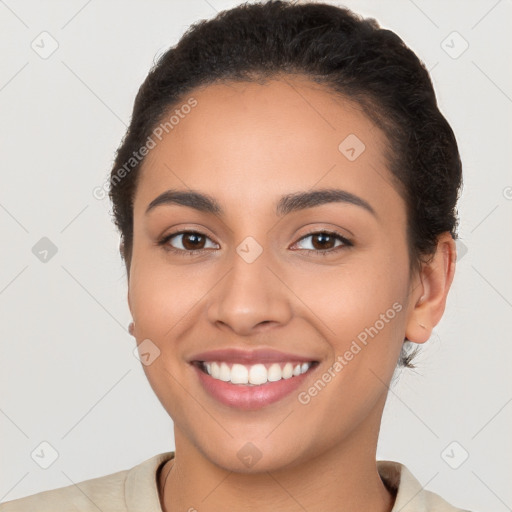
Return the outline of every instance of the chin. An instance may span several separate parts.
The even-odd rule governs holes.
[[[211,440],[202,448],[197,444],[203,456],[213,464],[227,471],[242,474],[256,474],[279,471],[285,469],[289,469],[299,464],[305,456],[304,447],[292,442],[293,446],[286,446],[281,443],[279,445],[263,438],[264,439],[251,441],[230,439],[223,443],[212,443]]]

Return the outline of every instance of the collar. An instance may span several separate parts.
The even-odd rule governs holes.
[[[377,460],[377,466],[378,472],[387,488],[396,494],[395,502],[391,512],[443,512],[466,512],[460,509],[455,508],[434,493],[426,491],[405,465],[395,461]],[[142,509],[146,512],[162,512],[157,485],[157,476],[159,468],[174,456],[175,451],[158,454],[129,470],[126,477],[124,491],[127,512],[138,512]],[[146,492],[141,492],[142,488]]]
[[[452,506],[438,495],[426,490],[414,476],[405,465],[398,462],[385,460],[377,460],[377,468],[380,476],[384,483],[391,491],[396,493],[395,502],[391,512],[468,512]]]

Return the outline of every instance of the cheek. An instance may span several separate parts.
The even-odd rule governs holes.
[[[344,334],[343,338],[353,338],[375,324],[383,331],[383,324],[378,320],[382,318],[386,326],[396,319],[397,309],[403,309],[401,287],[382,276],[373,276],[367,271],[364,276],[356,278],[350,277],[340,282],[340,286],[333,288],[329,300],[323,299],[323,306],[329,324],[333,326],[333,330],[340,334]],[[402,307],[392,306],[396,303],[400,303]]]
[[[404,269],[406,262],[396,257],[388,258],[384,255],[379,256],[368,253],[362,257],[356,256],[336,267],[317,267],[313,273],[308,269],[290,273],[288,278],[294,283],[294,290],[300,298],[304,298],[304,303],[310,306],[312,311],[318,315],[335,334],[340,334],[358,326],[362,329],[378,320],[380,314],[386,312],[396,301],[403,302],[404,292],[407,288],[407,273],[398,269]]]
[[[135,325],[135,335],[140,346],[150,340],[149,351],[154,359],[151,363],[141,365],[155,394],[171,417],[180,418],[190,408],[183,400],[183,389],[179,383],[188,381],[190,369],[180,358],[177,349],[177,339],[183,331],[182,327],[195,312],[194,306],[205,293],[195,278],[191,278],[191,272],[180,268],[170,271],[167,266],[148,259],[144,260],[144,256],[141,252],[135,257],[129,284],[130,303]]]
[[[405,308],[403,291],[406,287],[406,277],[388,272],[385,267],[376,265],[372,268],[347,271],[341,268],[320,282],[315,279],[314,284],[310,283],[304,302],[311,305],[315,315],[320,320],[313,320],[327,344],[330,353],[329,362],[317,378],[327,385],[317,382],[302,395],[302,403],[307,403],[315,415],[328,425],[333,410],[342,410],[355,422],[364,418],[388,390],[384,383],[389,382],[395,369],[402,345],[405,328]],[[309,314],[310,321],[314,315]],[[332,436],[338,435],[333,431]]]
[[[208,289],[208,283],[204,278],[204,271],[200,273],[196,272],[187,265],[170,267],[159,261],[144,262],[144,258],[139,258],[131,273],[129,287],[131,309],[135,321],[138,336],[152,337],[157,340],[169,336],[175,326],[189,314],[194,314],[194,307],[204,295]]]
[[[338,268],[325,270],[316,273],[314,281],[307,274],[295,281],[302,301],[312,309],[307,318],[313,321],[328,344],[333,361],[337,356],[343,356],[347,374],[371,370],[383,377],[393,371],[399,355],[405,330],[405,312],[407,306],[404,302],[408,276],[406,272],[397,272],[396,268],[406,268],[406,259],[381,257],[369,261],[360,260],[357,265],[342,265]]]

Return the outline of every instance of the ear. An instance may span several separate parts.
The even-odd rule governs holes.
[[[423,263],[419,278],[411,293],[412,307],[406,326],[406,336],[408,340],[417,343],[424,343],[430,338],[433,328],[438,324],[444,312],[448,293],[454,277],[456,262],[456,247],[454,239],[448,231],[439,235],[436,251],[428,263]]]
[[[130,312],[133,319],[133,313],[130,298],[130,290],[129,273],[129,269],[125,261],[125,265],[127,273],[127,301]],[[120,253],[123,260],[124,262],[124,242],[121,240],[119,248]],[[133,331],[133,322],[131,322],[129,328],[130,334],[134,335],[133,334],[132,329]]]
[[[135,326],[134,321],[132,320],[129,324],[128,329],[129,334],[135,337],[136,337],[135,332]],[[127,300],[129,308],[132,318],[133,319],[133,312],[132,309],[130,299],[130,291],[128,286],[127,296]]]
[[[129,284],[130,273],[131,253],[129,256],[129,260],[127,260],[127,256],[125,252],[125,243],[122,236],[121,236],[121,240],[119,246],[119,250],[121,258],[123,261],[125,265],[126,273],[128,284]]]

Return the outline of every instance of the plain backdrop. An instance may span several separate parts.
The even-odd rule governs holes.
[[[156,57],[175,43],[190,24],[240,2],[223,0],[151,1],[5,1],[0,2],[0,142],[1,146],[0,383],[0,498],[1,502],[129,468],[157,453],[174,449],[172,422],[152,391],[133,352],[136,343],[126,330],[131,317],[127,306],[125,270],[118,252],[119,238],[111,221],[109,199],[95,199],[92,191],[105,183],[115,152],[128,124],[135,94]],[[458,266],[444,317],[421,352],[418,370],[400,372],[390,392],[382,424],[377,458],[403,461],[424,486],[460,507],[476,511],[504,512],[512,509],[511,464],[512,389],[511,378],[512,257],[511,224],[512,217],[511,132],[512,88],[511,1],[348,0],[331,4],[344,5],[396,32],[420,57],[431,72],[440,107],[457,136],[464,168],[464,187],[459,210],[461,217]]]

